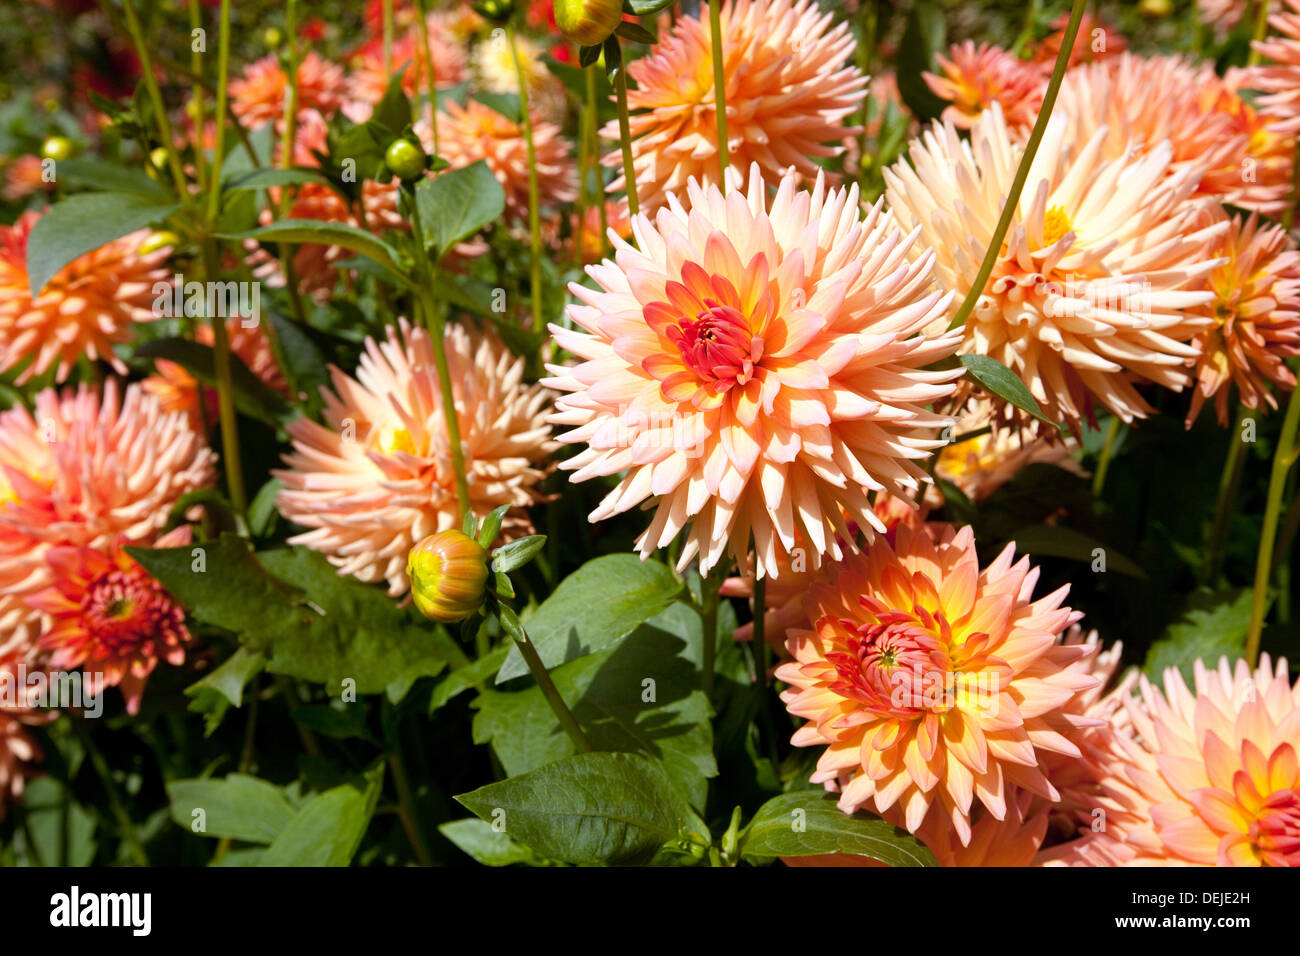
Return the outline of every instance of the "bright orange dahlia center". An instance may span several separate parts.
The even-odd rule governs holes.
[[[684,363],[717,393],[727,392],[734,385],[743,386],[753,378],[755,366],[762,358],[764,345],[761,337],[751,335],[748,323],[739,310],[711,299],[705,299],[706,308],[697,313],[695,319],[683,318],[679,325],[666,330],[668,337],[677,347]]]

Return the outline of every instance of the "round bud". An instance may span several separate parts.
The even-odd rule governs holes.
[[[150,162],[155,167],[160,170],[166,169],[168,162],[168,154],[166,149],[160,146],[152,150],[149,155]]]
[[[75,150],[73,143],[64,136],[54,136],[45,140],[42,146],[41,155],[45,158],[60,161],[72,158]]]
[[[463,620],[475,612],[482,604],[489,571],[486,552],[475,539],[458,530],[448,529],[426,537],[411,549],[408,556],[407,570],[415,606],[426,617],[442,623],[451,623]]]
[[[553,9],[556,25],[563,35],[583,46],[593,46],[603,43],[618,27],[622,20],[622,3],[618,0],[555,0]]]
[[[424,174],[426,167],[426,155],[420,146],[405,138],[399,138],[391,143],[385,152],[385,164],[399,178],[406,181],[413,180]]]
[[[176,247],[180,242],[179,236],[171,231],[163,230],[153,232],[145,238],[136,251],[141,255],[147,255],[160,249],[168,247]]]
[[[284,33],[277,27],[272,26],[267,28],[263,34],[263,41],[268,48],[273,49],[277,49],[284,43]]]
[[[1139,7],[1140,12],[1149,17],[1161,19],[1170,16],[1173,11],[1172,3],[1168,0],[1141,0]]]

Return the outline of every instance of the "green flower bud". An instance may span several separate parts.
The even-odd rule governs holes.
[[[282,30],[275,26],[271,26],[266,29],[263,34],[263,43],[270,49],[277,49],[284,43],[284,35]]]
[[[555,0],[553,8],[556,25],[563,35],[583,46],[593,46],[603,43],[618,27],[622,20],[622,0]]]
[[[451,623],[463,620],[475,612],[483,603],[488,570],[487,553],[474,539],[459,530],[448,529],[426,537],[409,551],[407,571],[416,608],[428,618],[443,623]]]
[[[385,152],[385,164],[399,178],[406,181],[413,180],[424,174],[426,167],[426,154],[420,146],[405,138],[399,138],[391,143]]]
[[[175,232],[165,231],[153,231],[138,247],[139,255],[145,255],[166,247],[175,247],[180,243],[180,239]]]
[[[495,23],[504,24],[509,20],[514,11],[514,5],[513,0],[478,0],[472,5],[473,9],[486,19]]]
[[[43,143],[41,153],[43,157],[57,161],[69,159],[74,155],[75,149],[74,144],[64,136],[54,136],[49,138]]]

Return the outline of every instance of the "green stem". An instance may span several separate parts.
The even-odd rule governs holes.
[[[711,698],[715,682],[716,658],[718,638],[717,631],[719,601],[718,590],[718,583],[713,580],[717,575],[716,568],[713,573],[701,577],[701,591],[702,603],[700,607],[700,613],[702,629],[702,681],[701,686],[706,698]]]
[[[1264,40],[1267,33],[1270,4],[1270,0],[1258,0],[1251,47],[1247,62],[1247,66],[1255,66],[1260,62],[1261,56],[1256,45]]]
[[[219,315],[208,316],[213,334],[213,361],[218,400],[218,409],[224,464],[230,501],[235,512],[242,515],[246,511],[247,501],[244,484],[236,412],[234,404],[230,343],[224,320]],[[212,238],[204,238],[202,245],[202,257],[205,275],[209,283],[220,280],[217,245]]]
[[[260,678],[255,678],[248,695],[249,705],[248,716],[240,759],[237,767],[238,773],[245,774],[251,769],[255,745],[256,731],[260,709],[261,690],[260,686],[261,682]],[[221,861],[232,845],[232,837],[223,837],[219,842],[213,858],[213,864]]]
[[[287,76],[288,88],[285,100],[284,125],[281,137],[281,148],[279,165],[281,169],[289,169],[293,164],[293,149],[296,132],[296,117],[299,99],[299,82],[296,31],[296,0],[287,0],[286,11],[286,29],[288,36]],[[281,218],[288,215],[291,203],[291,198],[288,189],[282,189],[280,200],[280,208]]]
[[[725,81],[725,64],[720,20],[721,0],[708,0],[714,81],[715,111],[718,138],[717,145],[719,164],[719,187],[724,193],[726,189],[726,173],[729,163],[729,143],[726,104]]]
[[[539,178],[535,156],[532,119],[530,112],[526,78],[518,51],[514,26],[508,22],[505,27],[507,40],[518,81],[522,127],[525,141],[528,166],[530,256],[530,285],[533,331],[542,331],[542,300],[541,267],[542,248],[539,201],[540,195]]]
[[[1092,483],[1092,494],[1094,498],[1100,497],[1103,490],[1110,463],[1113,456],[1120,425],[1120,419],[1114,415],[1109,421],[1102,448],[1100,452]]]
[[[417,33],[421,43],[421,55],[423,55],[432,132],[433,151],[436,156],[439,149],[439,138],[436,119],[437,105],[437,80],[430,46],[428,28],[427,0],[416,0],[420,23]],[[529,163],[531,168],[532,160],[530,151]]]
[[[386,78],[391,78],[392,73],[393,19],[393,0],[382,0],[382,23],[383,65]]]
[[[1219,484],[1215,514],[1206,550],[1206,558],[1201,577],[1201,583],[1206,584],[1216,580],[1221,569],[1232,515],[1245,463],[1241,433],[1247,411],[1244,406],[1239,406],[1232,429],[1224,465]]]
[[[1044,134],[1060,89],[1081,21],[1087,5],[1087,0],[1074,0],[1064,38],[1035,123],[1015,175],[1001,215],[976,278],[948,328],[952,330],[962,326],[973,310],[983,292],[1001,252],[1003,242],[1014,217],[1035,156]]]
[[[1018,56],[1025,55],[1033,39],[1037,18],[1041,5],[1041,0],[1031,0],[1026,6],[1026,17],[1021,31],[1011,49]]]
[[[416,810],[414,796],[407,771],[400,738],[400,720],[393,711],[392,706],[385,701],[385,714],[387,760],[392,773],[399,803],[398,814],[408,840],[419,864],[425,867],[432,867],[432,858]]]
[[[206,121],[202,86],[196,84],[192,93],[193,112],[192,117],[195,132],[194,151],[196,178],[200,194],[206,189],[206,159],[203,144],[204,127]],[[200,0],[189,0],[188,4],[191,32],[203,28],[203,21]],[[191,55],[191,71],[201,75],[203,67],[203,53],[192,48]]]
[[[1287,475],[1295,459],[1295,447],[1297,427],[1300,423],[1300,387],[1292,390],[1273,459],[1267,495],[1267,500],[1257,557],[1250,622],[1246,640],[1245,659],[1253,669],[1258,658],[1260,642],[1264,622],[1269,581],[1271,576],[1274,550],[1282,501]]]
[[[632,151],[628,105],[626,64],[621,61],[615,73],[615,88],[618,110],[618,117],[626,196],[628,201],[629,217],[635,217],[638,213],[638,202],[636,178]]]
[[[514,639],[534,679],[561,726],[570,738],[579,753],[589,752],[595,749],[564,701],[530,639],[521,624]]]
[[[69,717],[82,744],[105,788],[110,808],[117,822],[123,838],[136,864],[145,867],[149,866],[149,860],[123,803],[117,786],[112,777],[111,772],[102,753],[94,742],[92,736],[80,720]]]
[[[142,77],[158,125],[163,148],[166,152],[175,190],[183,201],[186,197],[186,179],[180,157],[178,153],[165,105],[155,77],[149,48],[143,36],[133,0],[123,0],[123,6],[126,17],[127,27],[140,62]]]

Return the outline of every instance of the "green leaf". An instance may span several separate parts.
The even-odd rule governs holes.
[[[1161,681],[1166,667],[1177,667],[1190,685],[1193,681],[1193,664],[1199,658],[1210,668],[1215,667],[1223,655],[1233,662],[1243,655],[1249,624],[1253,594],[1250,588],[1213,590],[1202,588],[1190,595],[1180,616],[1149,649],[1143,668],[1144,673],[1152,680]]]
[[[473,817],[441,824],[438,828],[440,833],[477,862],[489,866],[498,867],[521,863],[536,865],[543,862],[529,849],[514,842],[505,833],[494,830],[491,824]]]
[[[946,101],[936,95],[925,82],[921,73],[935,69],[934,55],[943,49],[946,43],[946,20],[941,4],[936,0],[918,0],[913,4],[898,50],[896,61],[897,82],[902,100],[922,123],[938,117],[947,105]]]
[[[68,788],[54,777],[35,778],[25,785],[23,795],[25,828],[23,839],[31,841],[26,847],[29,864],[50,867],[63,865],[85,867],[93,864],[96,854],[96,818],[77,802]]]
[[[586,68],[557,61],[548,54],[542,58],[548,69],[558,78],[575,102],[584,106],[587,102],[586,79]],[[599,121],[603,123],[617,116],[613,87],[603,72],[597,70],[595,74],[596,82],[596,104]],[[594,47],[597,57],[601,47]]]
[[[959,360],[969,373],[983,388],[1052,427],[1060,427],[1044,415],[1036,400],[1018,376],[1003,364],[992,358],[980,355],[960,355]]]
[[[1106,571],[1114,571],[1127,576],[1142,579],[1148,578],[1146,572],[1131,559],[1114,549],[1079,531],[1063,526],[1031,525],[1017,530],[1011,537],[1019,551],[1035,555],[1065,558],[1085,563],[1090,565],[1099,558],[1104,558]]]
[[[223,188],[228,191],[257,190],[273,187],[311,183],[329,185],[331,180],[316,169],[303,167],[258,169],[245,173],[240,173],[227,179],[223,184]]]
[[[274,525],[278,512],[275,507],[275,500],[283,485],[280,479],[273,477],[263,484],[248,506],[248,522],[251,533],[259,538],[267,536]]]
[[[455,798],[484,821],[501,820],[509,837],[544,857],[580,864],[636,865],[648,862],[661,847],[693,833],[707,836],[707,829],[657,764],[639,755],[591,752],[564,758],[525,774],[497,782]]]
[[[180,207],[175,204],[161,204],[158,199],[136,193],[118,192],[99,192],[73,195],[53,206],[48,213],[38,219],[32,228],[27,247],[27,264],[30,291],[33,297],[38,296],[50,279],[73,260],[114,240],[165,219]]]
[[[450,671],[433,687],[428,712],[431,715],[459,694],[485,680],[498,670],[505,659],[508,648],[502,647],[469,664]]]
[[[268,867],[279,866],[345,867],[349,865],[359,846],[371,819],[380,794],[383,775],[383,765],[379,764],[367,774],[363,785],[345,784],[312,797],[274,840],[257,864]]]
[[[411,122],[412,108],[409,100],[404,91],[404,75],[411,63],[408,61],[401,64],[390,78],[384,94],[374,110],[369,121],[386,134],[389,140],[396,138]],[[387,149],[388,142],[380,142],[381,148]]]
[[[299,416],[297,410],[263,383],[255,374],[250,371],[240,358],[232,353],[230,357],[231,375],[235,405],[240,412],[274,427]],[[195,378],[207,385],[215,387],[216,380],[214,351],[210,346],[180,338],[162,338],[142,343],[134,353],[139,358],[162,359],[181,365]]]
[[[642,25],[628,21],[622,21],[615,31],[616,35],[626,40],[647,45],[654,45],[657,41],[655,34]]]
[[[296,244],[311,243],[341,247],[367,256],[386,268],[400,274],[402,270],[398,263],[398,255],[395,249],[385,241],[368,232],[346,224],[304,219],[286,219],[248,231],[217,236],[221,238],[235,240],[254,239],[261,243],[291,243]]]
[[[480,90],[471,94],[471,98],[489,107],[514,123],[519,124],[522,120],[522,108],[520,99],[517,93],[496,93]]]
[[[166,203],[170,198],[165,188],[158,182],[141,170],[90,157],[77,157],[56,162],[55,175],[59,181],[94,190],[137,194],[150,199],[156,203]]]
[[[549,668],[610,646],[638,625],[666,608],[681,590],[681,584],[666,566],[654,560],[643,561],[633,554],[615,554],[600,557],[588,562],[564,580],[529,620],[528,633],[544,664]],[[527,673],[527,666],[517,650],[513,648],[496,679],[497,685]]]
[[[416,208],[426,240],[436,249],[440,257],[455,245],[501,217],[505,207],[505,192],[485,162],[481,160],[462,168],[452,169],[421,181],[415,189]]]
[[[261,844],[271,843],[293,820],[295,811],[281,789],[261,779],[241,773],[232,773],[224,779],[194,779],[174,781],[166,786],[173,822],[185,829],[203,836],[226,838]],[[204,829],[195,829],[201,823]]]
[[[838,853],[866,856],[896,867],[937,866],[930,851],[909,833],[877,817],[861,814],[848,815],[838,808],[835,796],[820,789],[809,789],[782,794],[770,800],[760,808],[742,835],[741,855],[750,859],[766,859]]]
[[[501,505],[488,514],[483,520],[477,531],[477,541],[482,548],[488,549],[496,539],[500,531],[501,524],[505,514],[509,509],[510,505]]]
[[[210,735],[217,727],[229,706],[241,707],[244,688],[265,668],[265,656],[241,646],[218,668],[185,689],[184,693],[194,698],[189,705],[189,711],[207,715],[206,735]]]
[[[624,0],[623,9],[627,12],[639,16],[643,16],[655,13],[669,6],[674,0]]]
[[[529,535],[504,545],[492,552],[491,568],[494,572],[507,573],[525,565],[544,547],[547,539],[545,535]]]
[[[294,721],[314,732],[336,739],[359,739],[375,741],[367,727],[367,714],[365,706],[359,703],[346,703],[336,702],[331,704],[310,705],[299,707],[291,713]]]
[[[581,658],[550,671],[557,689],[597,750],[640,753],[659,761],[676,786],[696,807],[704,807],[708,779],[717,774],[708,701],[698,687],[698,672],[685,640],[674,632],[679,620],[674,608],[638,627],[614,647]],[[486,691],[477,698],[473,730],[475,743],[490,742],[508,776],[522,773],[574,752],[570,738],[561,730],[539,687],[514,692]]]

